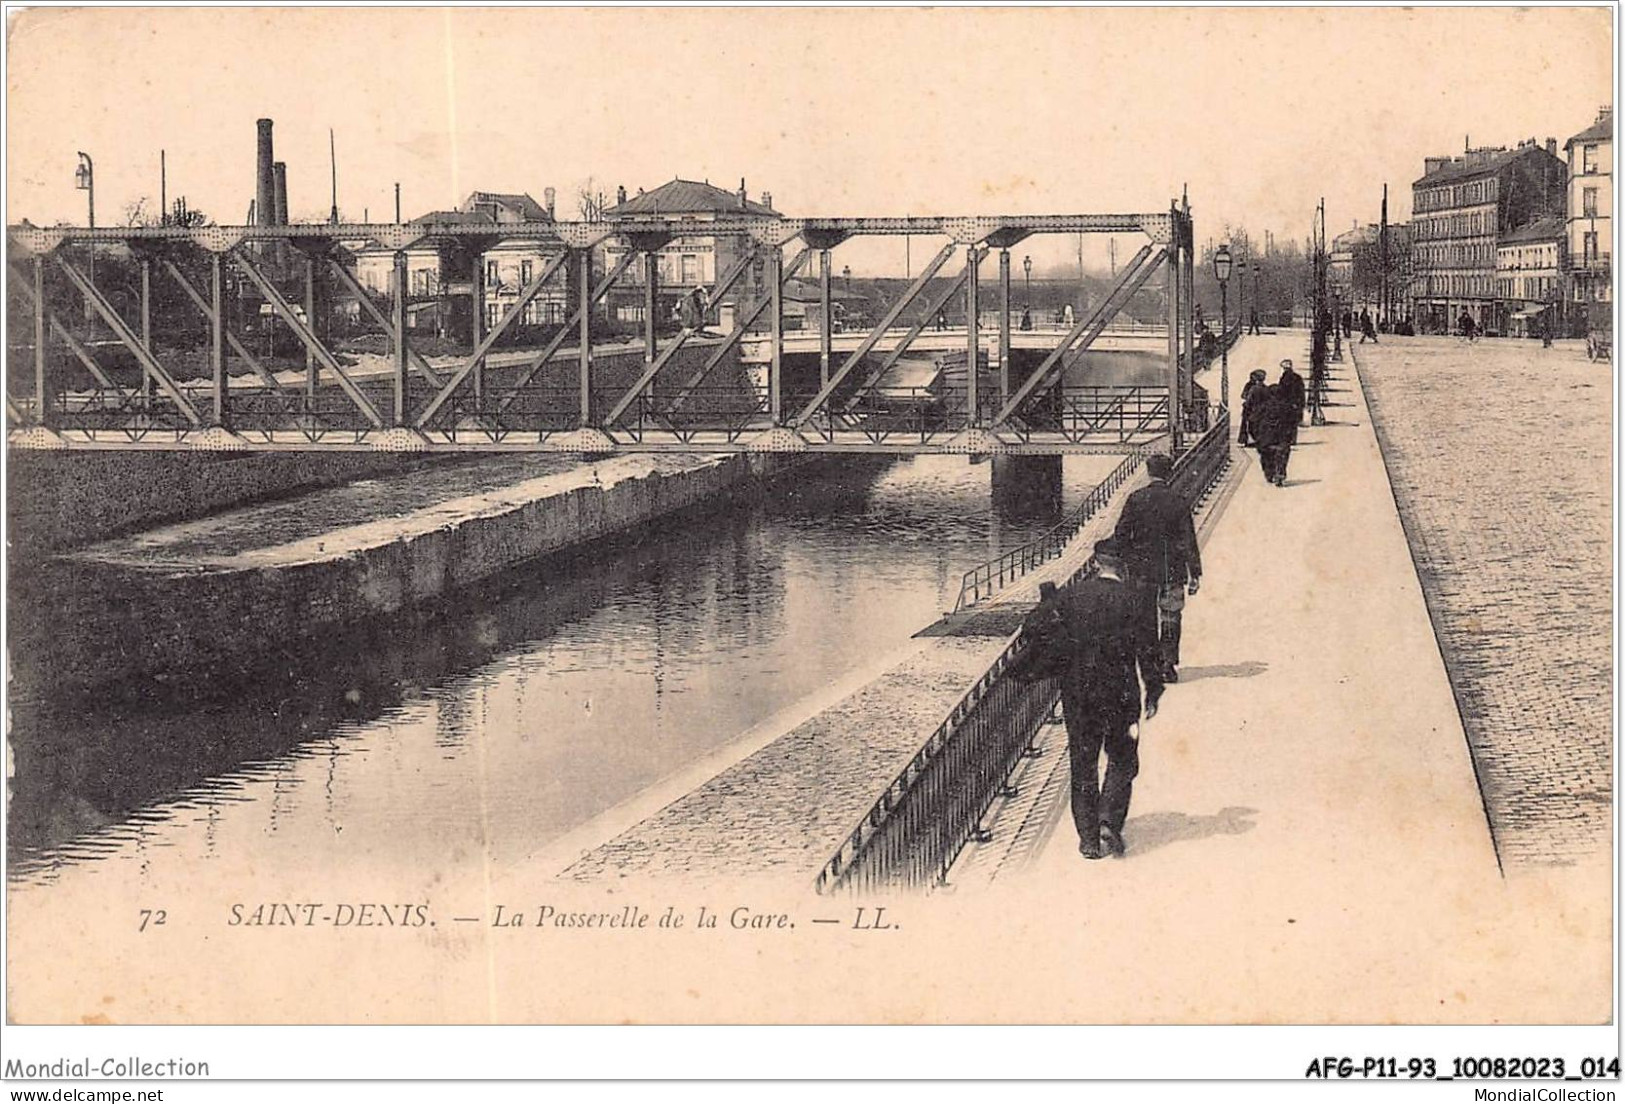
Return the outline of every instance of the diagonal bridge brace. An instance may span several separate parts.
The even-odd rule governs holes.
[[[841,367],[797,415],[788,424],[797,430],[807,423],[819,409],[827,403],[830,397],[856,366],[878,343],[889,328],[925,289],[929,282],[954,253],[956,246],[950,242],[927,264],[908,290],[846,360]]]
[[[1131,261],[1118,283],[1093,312],[1074,326],[1057,347],[1009,399],[994,420],[994,428],[1002,426],[1036,393],[1048,390],[1062,375],[1066,366],[1065,359],[1070,352],[1082,353],[1090,347],[1111,320],[1140,288],[1160,264],[1168,250],[1158,249],[1153,257],[1153,246],[1147,244]]]
[[[239,357],[243,359],[263,382],[274,391],[283,392],[283,386],[275,377],[246,347],[229,327],[223,327],[225,339]],[[214,308],[196,288],[182,270],[170,259],[166,257],[161,260],[171,277],[200,311],[211,321],[214,316]]]
[[[361,309],[389,334],[394,336],[394,324],[360,284],[346,266],[336,258],[328,257],[329,266],[339,280],[356,299]],[[443,381],[438,374],[416,350],[408,346],[407,353],[409,363],[425,380],[437,389],[442,386]]]
[[[466,360],[445,383],[420,415],[416,423],[420,429],[427,426],[467,379],[497,341],[543,289],[569,258],[568,252],[560,252],[529,285],[524,288],[507,312],[474,349]]]
[[[202,420],[195,407],[152,354],[89,280],[58,252],[52,258],[125,346],[193,426],[202,425]]]
[[[54,312],[47,309],[45,313],[52,332],[63,340],[81,363],[103,388],[113,391],[119,396],[121,405],[128,401],[130,395],[110,378],[88,349],[69,329]],[[34,293],[30,278],[11,269],[11,286],[21,292],[30,304],[34,304]]]
[[[862,382],[842,409],[849,412],[855,408],[866,392],[876,385],[907,351],[915,340],[923,333],[926,327],[948,303],[966,285],[970,272],[969,266],[953,279],[949,286],[928,308],[922,317],[887,355],[877,369]]]
[[[676,413],[699,386],[772,304],[773,296],[766,293],[736,324],[725,340],[685,384],[666,409],[667,414]],[[780,280],[781,289],[796,276],[814,252],[811,248],[802,248],[783,269]]]
[[[333,374],[344,392],[374,427],[383,428],[384,420],[355,382],[348,376],[333,355],[298,316],[283,296],[244,255],[234,250],[228,254],[242,272],[254,283],[266,300],[318,361]]]
[[[527,362],[520,378],[498,405],[498,414],[504,412],[520,395],[546,363],[552,359],[564,342],[578,326],[586,309],[600,300],[633,262],[637,255],[636,251],[628,250],[602,279],[591,289],[588,305],[579,303],[544,348]]]
[[[628,408],[650,385],[660,371],[683,346],[695,331],[691,329],[683,329],[672,343],[661,354],[648,364],[638,379],[613,407],[602,423],[605,429],[612,428]],[[727,294],[744,274],[756,257],[756,250],[752,248],[743,252],[738,260],[721,281],[712,288],[708,295],[708,302],[715,302]]]

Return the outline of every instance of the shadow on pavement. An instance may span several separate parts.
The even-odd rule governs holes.
[[[1251,818],[1259,811],[1246,807],[1228,807],[1215,814],[1204,816],[1191,816],[1181,813],[1155,813],[1131,818],[1125,825],[1125,840],[1129,857],[1147,852],[1169,844],[1221,836],[1240,835],[1256,827]]]
[[[1318,479],[1295,479],[1289,478],[1281,485],[1286,488],[1317,484],[1322,481]]]
[[[1261,674],[1268,670],[1268,664],[1261,661],[1245,661],[1240,663],[1180,668],[1178,681],[1182,684],[1207,678],[1247,678]]]

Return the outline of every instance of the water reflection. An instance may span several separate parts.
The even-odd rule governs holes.
[[[19,702],[15,707],[9,849],[16,888],[51,882],[88,859],[99,876],[144,880],[159,862],[168,868],[251,857],[256,870],[438,868],[484,853],[495,863],[515,863],[576,825],[691,763],[752,725],[905,641],[954,602],[963,570],[1053,523],[1053,516],[997,514],[989,500],[990,467],[948,457],[896,461],[843,457],[654,531],[575,556],[529,563],[477,591],[406,616],[325,632],[315,640],[264,643],[255,661],[119,689],[90,702]],[[1113,465],[1112,457],[1067,460],[1064,498],[1070,507]]]

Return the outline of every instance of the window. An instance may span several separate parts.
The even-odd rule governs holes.
[[[500,281],[498,261],[492,260],[486,261],[485,276],[485,281],[488,286],[498,286]]]
[[[1582,197],[1582,211],[1584,216],[1594,218],[1597,214],[1598,189],[1594,187],[1583,188]]]
[[[695,284],[699,282],[699,258],[693,254],[682,254],[681,259],[680,282],[685,285]]]
[[[1597,156],[1598,148],[1597,144],[1585,144],[1582,151],[1582,173],[1587,174],[1593,174],[1598,172],[1598,160]]]
[[[1583,235],[1583,257],[1587,263],[1595,262],[1598,256],[1598,233],[1594,231],[1586,231]]]
[[[528,258],[521,261],[520,270],[520,281],[523,286],[527,286],[533,281],[533,276],[534,262]]]

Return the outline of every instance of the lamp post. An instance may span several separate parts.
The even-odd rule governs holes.
[[[77,189],[87,191],[88,211],[88,227],[94,230],[94,174],[92,157],[80,150],[77,154],[79,163],[75,171],[75,185]],[[88,244],[88,280],[94,286],[94,242]],[[88,298],[85,305],[85,318],[93,322],[95,315]]]
[[[1214,273],[1220,284],[1221,292],[1221,407],[1228,412],[1229,406],[1228,345],[1228,323],[1227,319],[1228,281],[1232,275],[1233,261],[1228,244],[1220,244],[1213,256]]]

